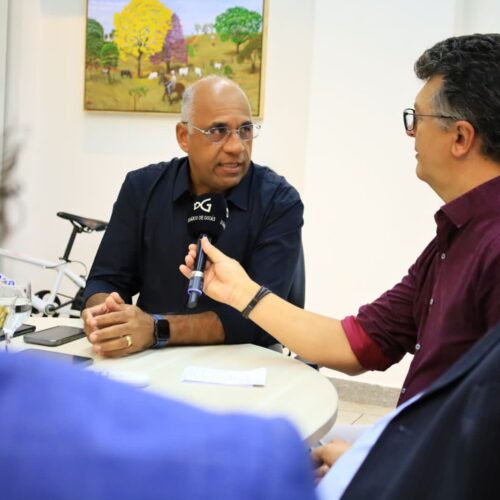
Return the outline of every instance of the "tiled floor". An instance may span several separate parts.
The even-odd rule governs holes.
[[[337,414],[336,424],[348,425],[355,424],[372,424],[378,420],[381,417],[388,413],[393,409],[392,407],[378,406],[347,401],[339,400],[338,416]]]

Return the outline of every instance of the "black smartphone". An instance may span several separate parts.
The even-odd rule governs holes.
[[[47,359],[59,360],[71,364],[81,366],[81,367],[89,365],[93,363],[93,358],[64,353],[32,348],[34,349],[25,349],[17,354],[38,356],[39,357],[43,357]]]
[[[78,327],[64,326],[61,325],[27,334],[23,336],[25,342],[35,344],[47,346],[58,346],[76,340],[85,336],[83,329]]]
[[[14,333],[13,337],[15,337],[26,334],[27,333],[34,332],[36,328],[36,327],[32,325],[22,324]],[[0,341],[5,339],[5,334],[1,332],[0,337]]]

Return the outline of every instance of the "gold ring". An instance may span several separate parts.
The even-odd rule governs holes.
[[[123,337],[127,340],[127,348],[131,347],[132,345],[132,340],[131,335],[127,335]]]

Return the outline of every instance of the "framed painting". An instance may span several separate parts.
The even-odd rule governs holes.
[[[186,87],[203,77],[212,74],[224,76],[238,83],[249,97],[253,115],[262,117],[263,66],[265,37],[265,0],[87,0],[84,109],[91,111],[106,111],[179,113],[182,97]]]

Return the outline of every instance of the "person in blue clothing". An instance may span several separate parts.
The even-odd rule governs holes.
[[[0,353],[0,498],[7,500],[34,499],[151,500],[155,499],[294,500],[315,499],[312,469],[303,442],[290,423],[280,418],[262,418],[240,414],[215,414],[106,379],[100,375],[57,362],[26,355]]]
[[[186,221],[193,204],[193,196],[215,191],[225,195],[229,210],[229,219],[225,230],[218,240],[219,247],[239,261],[249,274],[281,297],[287,298],[291,288],[301,248],[301,227],[303,223],[303,205],[297,191],[280,176],[267,167],[259,166],[251,161],[252,143],[258,132],[258,125],[253,123],[250,105],[245,94],[234,82],[220,77],[212,76],[200,80],[187,89],[183,97],[181,120],[176,126],[177,141],[187,156],[139,169],[128,174],[115,204],[109,225],[100,246],[90,273],[84,297],[86,304],[82,315],[89,340],[99,354],[106,356],[123,356],[152,347],[189,344],[250,343],[267,347],[277,343],[274,338],[227,306],[202,296],[194,314],[187,307],[186,283],[176,270],[190,240]],[[139,293],[137,305],[132,305],[132,297]]]

